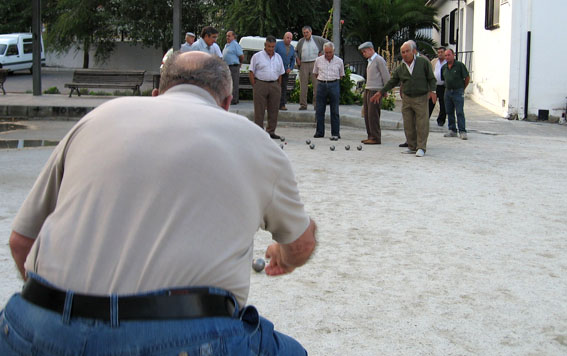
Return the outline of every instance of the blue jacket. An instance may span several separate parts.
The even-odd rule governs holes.
[[[279,54],[281,57],[283,62],[284,68],[287,72],[287,69],[293,70],[294,69],[295,61],[295,51],[294,47],[290,43],[290,48],[289,53],[290,54],[286,55],[286,47],[283,41],[278,41],[276,44],[275,48],[275,52]]]

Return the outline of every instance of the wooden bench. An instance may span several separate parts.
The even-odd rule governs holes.
[[[6,92],[3,85],[6,79],[9,72],[9,70],[0,68],[0,87],[3,93],[3,95],[6,95]]]
[[[248,73],[242,73],[241,71],[239,78],[239,90],[252,90],[252,85],[251,85]],[[288,91],[292,91],[295,87],[296,75],[295,73],[290,73],[288,78],[287,89]]]
[[[79,88],[99,88],[122,89],[132,89],[135,94],[140,95],[140,87],[144,80],[145,71],[123,70],[107,70],[86,69],[74,70],[72,83],[66,83],[65,88],[71,88],[69,95],[70,98],[75,90],[80,97]]]

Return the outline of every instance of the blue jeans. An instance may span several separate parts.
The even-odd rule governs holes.
[[[457,127],[455,124],[455,111],[457,118],[458,131],[466,133],[464,110],[463,108],[464,104],[464,88],[456,89],[450,89],[446,88],[444,97],[445,101],[445,106],[448,119],[448,129],[454,132],[457,132]]]
[[[329,99],[331,115],[331,136],[340,136],[340,123],[339,112],[340,90],[340,83],[338,79],[336,82],[327,83],[319,81],[318,85],[316,101],[316,135],[324,136],[325,130],[325,115],[327,99]]]
[[[103,355],[107,356],[128,355],[160,356],[185,354],[190,355],[306,355],[307,353],[299,343],[290,337],[274,331],[272,323],[258,315],[255,307],[247,306],[236,318],[220,317],[189,319],[134,321],[120,321],[119,326],[111,326],[109,322],[77,317],[64,321],[62,314],[39,307],[23,299],[19,294],[14,294],[0,314],[0,355],[5,356],[41,355],[72,356]]]

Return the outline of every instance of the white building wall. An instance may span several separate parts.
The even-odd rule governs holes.
[[[145,47],[128,42],[117,42],[115,49],[108,60],[104,63],[95,63],[94,52],[91,50],[89,68],[106,69],[120,69],[145,70],[149,72],[159,72],[159,69],[163,55],[160,49]],[[83,62],[83,51],[72,48],[66,53],[60,55],[50,52],[46,52],[46,66],[69,68],[82,68]]]
[[[476,0],[474,4],[474,62],[473,66],[474,78],[471,97],[480,104],[504,117],[508,116],[508,109],[510,97],[510,73],[519,71],[516,58],[512,58],[512,6],[511,2],[500,7],[499,28],[491,30],[485,30],[485,0]],[[514,42],[514,48],[517,49],[518,42]]]
[[[531,3],[531,55],[529,100],[528,111],[529,115],[537,115],[539,109],[550,110],[550,115],[558,119],[565,111],[567,91],[567,72],[565,68],[565,58],[567,58],[567,48],[564,37],[567,32],[567,0],[522,0]]]

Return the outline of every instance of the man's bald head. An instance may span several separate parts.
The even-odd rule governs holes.
[[[192,84],[207,90],[215,99],[220,106],[225,102],[227,97],[231,96],[232,90],[232,81],[230,71],[226,63],[221,60],[217,57],[201,51],[182,52],[176,51],[165,63],[161,74],[160,83],[160,94],[162,94],[172,87],[181,84]]]

